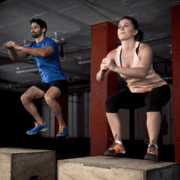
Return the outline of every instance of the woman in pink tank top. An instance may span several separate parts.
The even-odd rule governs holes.
[[[114,141],[111,147],[106,151],[104,155],[109,156],[122,155],[126,153],[125,148],[122,141],[121,134],[121,125],[118,112],[119,109],[141,108],[144,107],[146,108],[147,121],[147,126],[149,138],[149,142],[145,142],[148,146],[147,152],[144,159],[158,161],[158,142],[157,142],[160,130],[161,124],[161,117],[160,110],[169,100],[171,96],[171,91],[167,83],[153,70],[152,59],[152,50],[149,45],[144,43],[140,43],[143,39],[143,32],[138,29],[138,22],[134,18],[125,16],[119,22],[117,33],[122,45],[109,52],[107,56],[103,59],[101,64],[100,69],[96,76],[97,81],[102,82],[106,78],[110,71],[118,73],[127,83],[127,87],[123,90],[119,92],[108,97],[106,101],[106,115],[114,137]]]

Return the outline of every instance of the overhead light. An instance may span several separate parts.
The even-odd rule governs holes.
[[[31,72],[37,72],[38,70],[38,68],[34,68],[34,69],[25,70],[19,71],[20,70],[16,71],[17,74]]]
[[[172,80],[172,77],[162,77],[163,80]]]
[[[180,3],[180,1],[176,1],[174,2],[171,3],[174,4]]]
[[[82,57],[77,57],[75,58],[79,59],[78,64],[81,64],[79,65],[84,64],[91,63],[91,60],[83,60],[82,62]]]
[[[172,53],[172,43],[171,45],[167,46],[171,48],[170,53],[171,55]]]
[[[62,40],[64,43],[65,39],[66,38],[61,38],[61,42]]]
[[[86,60],[82,61],[80,61],[77,63],[81,65],[82,64],[92,63],[91,62],[91,60]]]
[[[81,78],[80,75],[76,75],[78,76],[73,77],[73,79],[80,79]]]

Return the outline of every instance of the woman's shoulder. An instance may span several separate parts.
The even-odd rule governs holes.
[[[151,48],[148,44],[144,43],[141,42],[139,48],[140,49],[151,49]]]
[[[148,44],[144,43],[140,43],[139,50],[139,52],[140,56],[144,54],[152,54],[152,52],[153,54],[152,49]]]
[[[107,56],[113,58],[114,60],[118,51],[119,47],[118,47],[114,49],[109,52]]]

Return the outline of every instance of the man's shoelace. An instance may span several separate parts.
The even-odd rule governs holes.
[[[62,133],[63,133],[63,130],[65,126],[61,126],[60,124],[59,128],[59,132]],[[34,130],[38,125],[38,124],[35,120],[34,125],[35,123],[35,127]]]
[[[39,124],[35,121],[34,123],[35,127],[32,129],[35,129],[38,125]]]
[[[34,122],[36,128],[38,125],[38,123],[36,122]]]
[[[63,130],[65,126],[61,126],[60,124],[59,129],[59,133],[63,133]]]

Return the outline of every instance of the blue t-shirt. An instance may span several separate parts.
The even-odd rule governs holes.
[[[29,45],[28,47],[37,48],[42,48],[45,46],[50,46],[54,49],[54,53],[46,57],[32,56],[35,60],[36,60],[39,72],[41,76],[42,82],[49,83],[54,82],[52,81],[62,80],[66,80],[66,78],[63,74],[63,73],[61,69],[61,64],[59,58],[59,50],[56,44],[52,39],[45,37],[42,41],[38,43],[34,42]]]

